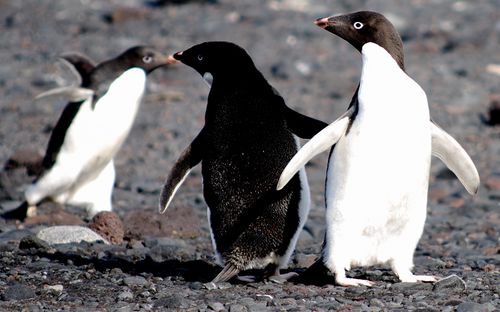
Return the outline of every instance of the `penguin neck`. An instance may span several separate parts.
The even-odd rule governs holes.
[[[391,55],[388,51],[375,43],[369,42],[364,45],[362,49],[362,54],[363,64],[360,82],[360,87],[358,96],[360,113],[374,111],[378,113],[385,111],[387,109],[392,109],[395,104],[402,104],[390,100],[394,95],[398,93],[402,83],[405,83],[407,76],[396,60]]]
[[[269,100],[274,94],[272,88],[258,71],[258,75],[242,75],[238,77],[223,77],[215,75],[213,81],[208,98],[205,120],[207,124],[214,123],[219,125],[243,127],[247,124],[251,124],[256,120],[255,116],[259,116],[263,119],[268,118],[273,115],[275,108]]]

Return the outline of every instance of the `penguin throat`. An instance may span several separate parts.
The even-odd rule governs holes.
[[[206,82],[209,87],[209,89],[212,85],[213,81],[213,75],[211,73],[207,72],[203,74],[203,78],[205,82]]]

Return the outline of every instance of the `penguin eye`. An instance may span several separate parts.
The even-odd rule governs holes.
[[[142,60],[143,60],[144,63],[150,63],[153,59],[153,57],[149,55],[145,55],[147,56],[144,56]]]
[[[197,57],[198,60],[201,61],[202,61],[204,57],[203,56],[202,54],[199,54]]]
[[[355,22],[353,25],[355,29],[359,30],[360,29],[364,26],[364,24],[360,22]]]

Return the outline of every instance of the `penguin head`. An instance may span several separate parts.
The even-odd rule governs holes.
[[[361,52],[363,45],[369,42],[375,43],[385,49],[397,62],[402,69],[404,69],[404,54],[402,41],[398,33],[390,21],[381,14],[376,12],[366,11],[361,11],[344,15],[333,16],[317,19],[315,22],[316,25],[344,39]]]
[[[168,64],[168,57],[157,51],[149,47],[143,46],[136,46],[127,50],[120,55],[117,59],[118,59],[125,64],[127,68],[138,67],[143,69],[147,73],[151,72],[157,68]]]
[[[213,79],[238,79],[238,77],[256,70],[255,66],[251,58],[244,49],[233,43],[218,41],[212,42],[205,42],[194,46],[184,51],[178,52],[168,57],[171,63],[181,62],[191,67],[204,77],[212,75]]]

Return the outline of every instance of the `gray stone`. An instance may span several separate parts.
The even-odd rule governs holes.
[[[225,311],[224,305],[222,303],[218,302],[213,302],[215,303],[210,303],[209,302],[208,307],[211,309],[215,311]]]
[[[123,279],[123,284],[124,284],[129,287],[142,287],[147,285],[148,283],[148,282],[144,277],[140,276],[130,276]]]
[[[232,304],[229,308],[229,312],[247,312],[248,310],[245,306],[238,304]]]
[[[459,312],[487,312],[494,311],[495,307],[488,303],[482,304],[471,302],[464,302],[457,306],[456,311]]]
[[[42,230],[36,236],[51,245],[58,244],[79,243],[83,241],[88,242],[96,242],[101,241],[107,244],[110,244],[104,238],[95,232],[90,229],[86,227],[80,226],[52,226],[54,227],[49,227]]]
[[[29,287],[25,285],[19,284],[15,284],[10,286],[6,289],[2,295],[2,300],[6,301],[17,300],[22,300],[36,297],[36,294],[34,290]]]
[[[134,297],[133,293],[130,290],[126,290],[118,294],[118,299],[122,301],[132,300]]]
[[[48,249],[49,245],[43,240],[33,235],[29,235],[27,236],[22,238],[19,244],[19,248],[22,249],[28,249],[32,248],[39,249]]]
[[[435,291],[458,291],[462,292],[466,289],[466,285],[465,281],[458,276],[456,275],[450,275],[438,281],[434,284],[433,289]]]

